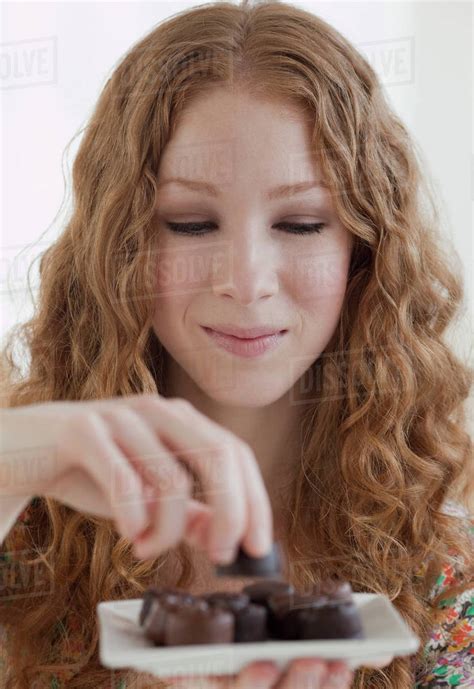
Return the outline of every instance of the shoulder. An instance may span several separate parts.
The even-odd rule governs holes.
[[[455,687],[474,687],[474,576],[472,571],[467,571],[463,557],[457,552],[449,551],[450,558],[441,568],[429,594],[427,602],[432,608],[434,615],[434,625],[424,649],[424,662],[417,674],[416,689],[439,689]],[[447,503],[444,512],[460,517],[460,522],[470,538],[474,549],[474,516],[457,503]],[[421,575],[427,563],[425,563],[417,574]]]
[[[442,568],[430,594],[430,600],[435,604],[442,605],[443,601],[439,598],[455,587],[462,587],[466,585],[470,588],[472,587],[474,574],[472,571],[467,571],[467,564],[462,556],[455,550],[449,552],[450,559]],[[474,551],[474,515],[470,513],[467,509],[455,502],[447,502],[443,511],[459,518],[462,530],[469,536]]]
[[[457,550],[448,550],[448,558],[438,573],[427,599],[429,603],[435,604],[443,593],[454,587],[467,583],[474,573],[466,571],[467,566],[462,555]],[[443,512],[458,517],[460,522],[460,527],[470,540],[474,549],[474,514],[470,513],[467,509],[458,503],[452,502],[447,502],[443,508]],[[430,563],[430,558],[426,558],[415,573],[415,578],[424,578]]]

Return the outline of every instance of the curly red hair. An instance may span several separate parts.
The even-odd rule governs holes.
[[[435,616],[427,598],[436,573],[456,551],[472,569],[472,553],[459,518],[442,510],[449,499],[466,503],[472,484],[472,441],[466,428],[465,405],[472,383],[472,371],[443,339],[464,298],[460,265],[453,249],[448,263],[446,237],[441,238],[438,214],[412,139],[387,102],[373,68],[344,37],[319,17],[285,2],[271,1],[254,5],[217,2],[204,4],[168,18],[130,49],[107,81],[85,131],[73,167],[74,211],[63,232],[41,256],[39,298],[32,319],[13,329],[3,352],[7,407],[53,400],[84,400],[164,390],[162,349],[150,325],[153,312],[154,218],[156,175],[164,147],[172,135],[178,117],[198,93],[229,84],[298,105],[312,118],[314,149],[340,219],[355,240],[345,300],[336,332],[320,358],[310,368],[316,393],[304,416],[298,476],[287,492],[287,509],[291,517],[285,545],[294,584],[303,587],[335,572],[356,590],[387,594],[421,641],[418,662]],[[195,574],[190,548],[184,544],[152,561],[136,561],[129,541],[119,536],[111,521],[82,514],[49,498],[38,498],[29,528],[9,534],[2,549],[37,552],[24,566],[45,563],[54,595],[19,597],[9,603],[0,599],[0,615],[7,628],[8,689],[25,689],[51,674],[68,679],[68,688],[95,689],[110,686],[110,672],[98,663],[96,605],[101,600],[139,597],[151,582],[187,586]],[[358,689],[413,689],[412,659],[398,657],[384,670],[359,668],[353,685]],[[80,662],[72,662],[68,634],[74,624],[86,648]],[[22,373],[13,348],[20,341],[28,356],[28,371]],[[114,673],[128,678],[128,687],[136,686],[136,672]]]

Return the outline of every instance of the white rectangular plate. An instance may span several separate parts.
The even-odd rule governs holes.
[[[173,647],[158,647],[145,637],[137,619],[142,605],[142,598],[136,599],[100,602],[97,607],[100,633],[99,650],[101,663],[108,668],[129,668],[159,676],[231,674],[237,673],[246,665],[256,660],[270,659],[282,670],[287,661],[300,657],[317,657],[329,659],[343,659],[354,669],[362,665],[370,665],[370,661],[381,657],[410,655],[416,652],[419,646],[419,640],[409,628],[388,598],[380,594],[364,593],[354,593],[353,597],[360,614],[366,639],[309,640],[299,641],[268,641],[247,643],[182,645]]]

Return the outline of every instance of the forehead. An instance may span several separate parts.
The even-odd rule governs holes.
[[[255,182],[264,178],[271,186],[296,183],[311,180],[322,180],[311,139],[312,130],[308,115],[294,105],[269,99],[256,99],[241,93],[233,93],[226,90],[216,90],[205,96],[199,97],[182,113],[176,122],[173,135],[163,150],[158,173],[158,181],[173,177],[191,178],[223,185],[235,182],[244,175]]]

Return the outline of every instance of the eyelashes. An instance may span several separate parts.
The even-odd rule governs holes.
[[[217,228],[215,224],[211,222],[191,223],[180,223],[166,222],[167,227],[175,234],[194,235],[205,235]],[[286,228],[283,230],[291,234],[300,234],[298,235],[321,233],[326,224],[321,222],[317,223],[291,223],[282,222],[274,226],[278,228]]]

